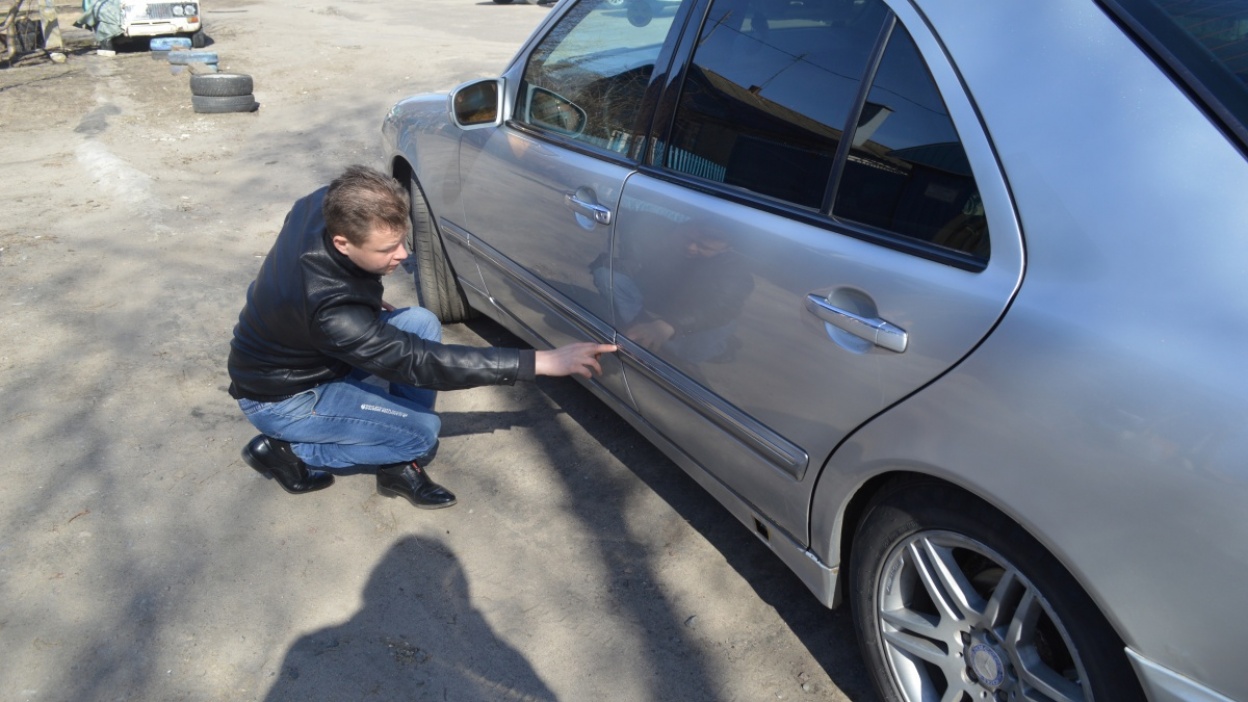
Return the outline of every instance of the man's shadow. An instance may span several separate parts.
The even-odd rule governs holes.
[[[348,622],[301,637],[289,650],[280,670],[280,676],[265,698],[267,702],[361,699],[400,700],[552,700],[556,698],[524,658],[495,634],[470,601],[466,577],[454,554],[440,541],[410,536],[398,541],[374,570],[364,592],[364,607]]]

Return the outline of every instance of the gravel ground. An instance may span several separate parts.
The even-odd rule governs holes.
[[[0,700],[872,700],[845,611],[826,611],[764,546],[664,457],[573,380],[443,394],[445,438],[432,472],[461,499],[454,509],[427,513],[375,495],[372,475],[343,475],[331,490],[290,497],[241,463],[238,450],[254,434],[225,391],[227,342],[246,288],[292,202],[355,161],[381,166],[379,125],[388,107],[406,94],[436,90],[498,72],[548,10],[536,5],[447,0],[268,3],[222,0],[205,4],[208,30],[224,70],[254,75],[257,113],[202,115],[192,112],[187,78],[141,50],[97,57],[85,32],[66,28],[69,60],[61,65],[31,56],[0,72],[0,406],[5,455],[0,461]],[[448,327],[447,341],[474,344],[520,344],[490,322]],[[397,275],[386,284],[392,302],[412,305],[411,281]]]

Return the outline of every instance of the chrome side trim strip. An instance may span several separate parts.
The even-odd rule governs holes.
[[[620,337],[616,342],[620,349],[619,354],[624,361],[670,392],[695,411],[702,415],[748,447],[766,461],[800,482],[809,466],[809,458],[807,453],[737,408],[720,398],[630,340]]]
[[[553,308],[564,318],[581,330],[588,339],[603,343],[614,343],[615,333],[608,325],[599,322],[580,306],[567,300],[542,283],[534,276],[488,245],[478,239],[473,242],[472,248],[479,260],[483,261],[523,287],[530,293]]]
[[[453,242],[466,249],[470,249],[471,235],[466,231],[454,224],[443,219],[438,222],[441,233],[449,235],[448,239]]]

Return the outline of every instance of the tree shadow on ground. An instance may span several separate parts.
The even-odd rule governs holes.
[[[566,410],[570,418],[716,548],[764,602],[770,605],[849,700],[869,702],[877,699],[860,655],[848,603],[832,611],[825,608],[790,570],[758,539],[675,463],[579,384],[545,379],[538,382],[553,405]],[[615,499],[609,495],[585,494],[578,467],[560,467],[561,476],[568,485],[569,494],[578,495],[576,510],[589,525],[598,516],[614,507]],[[526,343],[490,319],[476,318],[465,325],[493,346],[526,347]],[[631,555],[603,553],[604,562],[634,562]],[[662,612],[638,612],[639,619],[662,617]],[[671,661],[655,660],[655,666],[661,669]],[[645,608],[655,609],[653,601]]]

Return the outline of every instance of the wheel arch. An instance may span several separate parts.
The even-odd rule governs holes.
[[[411,165],[403,155],[397,155],[392,158],[390,166],[390,174],[393,177],[406,188],[410,188],[410,183],[414,175],[414,170]]]
[[[871,574],[895,573],[874,560],[888,550],[852,552],[863,545],[854,541],[855,534],[870,544],[881,539],[906,538],[909,531],[898,530],[898,508],[904,519],[906,514],[951,515],[937,518],[936,529],[951,529],[976,543],[986,544],[987,553],[1020,572],[1027,588],[1033,588],[1072,653],[1078,651],[1080,679],[1098,689],[1096,699],[1145,700],[1138,671],[1129,660],[1122,633],[1088,589],[1054,551],[1018,520],[974,491],[941,476],[912,471],[893,471],[875,475],[856,491],[846,507],[845,527],[840,535],[842,563],[851,564],[838,580],[838,587],[852,588],[855,623],[864,649],[882,641],[878,631],[873,635],[864,632],[862,619],[863,593],[876,590],[861,579],[877,577],[856,572],[854,568],[874,563],[861,572]],[[920,528],[932,528],[932,523],[916,516]],[[868,612],[880,606],[867,597]],[[954,526],[939,526],[943,520]]]
[[[1115,637],[1125,646],[1128,642],[1119,625],[1096,597],[1093,590],[1083,582],[1078,571],[1069,567],[1060,551],[1053,548],[1023,521],[981,491],[934,471],[923,471],[910,466],[902,467],[895,466],[873,473],[848,490],[833,524],[834,532],[823,542],[812,532],[812,547],[818,548],[821,542],[828,544],[828,551],[820,556],[838,567],[838,575],[831,605],[836,606],[842,602],[852,577],[850,570],[857,529],[872,502],[882,493],[925,482],[956,490],[996,511],[1039,544],[1068,575],[1109,626]]]

